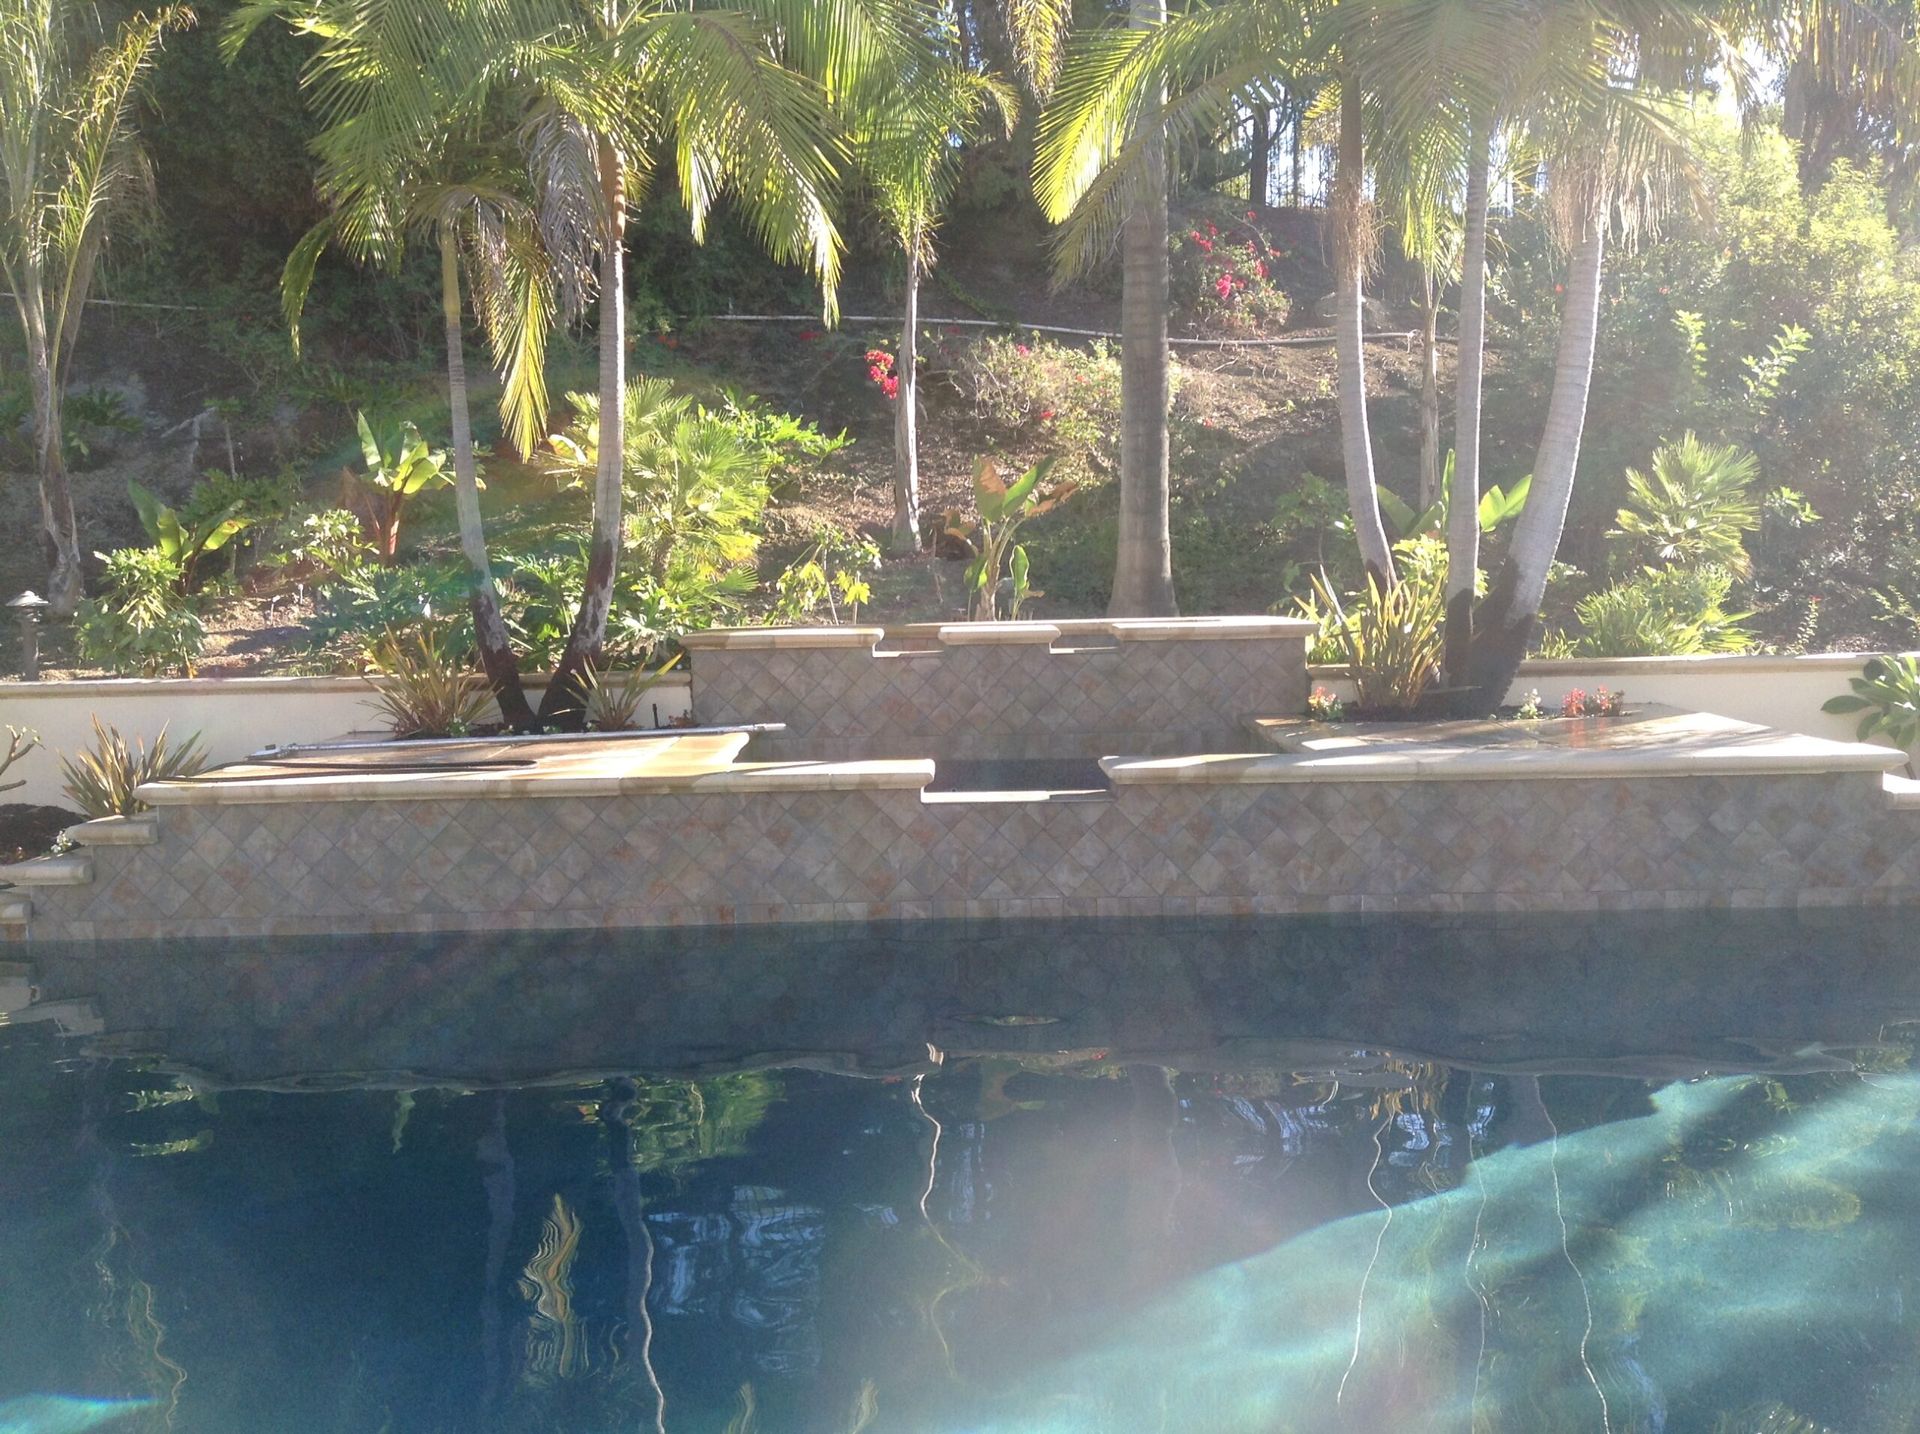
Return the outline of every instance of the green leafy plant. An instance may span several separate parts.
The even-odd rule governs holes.
[[[380,675],[372,681],[376,693],[375,704],[386,718],[394,735],[400,738],[429,738],[466,735],[487,715],[493,698],[484,678],[472,668],[469,653],[452,639],[448,624],[428,620],[406,630],[390,630],[368,646],[367,659]]]
[[[1862,742],[1878,734],[1910,754],[1907,769],[1910,776],[1917,775],[1911,755],[1920,745],[1920,658],[1910,655],[1873,657],[1866,663],[1861,676],[1850,679],[1851,692],[1829,699],[1821,710],[1836,715],[1861,714],[1855,731]]]
[[[1515,719],[1521,721],[1541,721],[1547,716],[1538,688],[1529,690],[1515,712]]]
[[[129,408],[123,394],[114,389],[97,388],[70,392],[63,399],[63,450],[68,462],[77,467],[93,462],[96,446],[112,436],[130,435],[140,431],[141,423]]]
[[[1445,586],[1443,566],[1406,569],[1400,581],[1383,592],[1376,577],[1369,573],[1366,589],[1350,612],[1322,573],[1315,575],[1314,586],[1319,605],[1335,616],[1334,634],[1356,688],[1356,707],[1363,713],[1384,712],[1407,713],[1416,708],[1438,677],[1444,649]]]
[[[0,753],[0,777],[4,775],[13,764],[40,746],[38,735],[30,730],[8,726],[3,729],[7,739],[4,748]],[[24,779],[17,779],[11,782],[0,782],[0,793],[24,786]]]
[[[1197,331],[1206,333],[1245,334],[1283,327],[1290,312],[1290,302],[1275,273],[1283,255],[1256,226],[1246,221],[1228,221],[1225,228],[1204,218],[1197,225],[1169,240],[1169,296],[1172,307],[1187,317]]]
[[[1760,470],[1755,455],[1732,445],[1704,442],[1690,430],[1680,439],[1655,450],[1649,472],[1627,469],[1628,503],[1618,511],[1611,536],[1619,540],[1629,563],[1721,567],[1738,576],[1750,574],[1752,566],[1744,538],[1761,525],[1761,502],[1752,490]]]
[[[453,475],[445,450],[431,448],[412,421],[404,421],[388,434],[378,437],[362,411],[354,415],[367,472],[359,477],[367,498],[366,525],[379,559],[390,564],[396,556],[404,512],[409,502],[425,489],[452,485]]]
[[[375,558],[375,551],[358,516],[349,510],[336,508],[306,513],[301,517],[286,546],[266,560],[275,566],[308,570],[318,585],[330,584],[363,573]]]
[[[1709,567],[1651,569],[1579,600],[1574,608],[1578,631],[1569,635],[1566,656],[1607,657],[1687,655],[1747,650],[1752,644],[1752,634],[1738,624],[1749,614],[1725,611],[1733,579],[1723,568]]]
[[[1447,530],[1455,456],[1450,450],[1443,462],[1441,496],[1438,502],[1419,512],[1385,487],[1376,488],[1382,517],[1392,537],[1399,542],[1431,535],[1443,537]],[[1489,534],[1518,517],[1525,505],[1531,486],[1531,475],[1521,477],[1509,490],[1495,484],[1482,494],[1477,510],[1477,519],[1482,533]]]
[[[243,501],[236,499],[210,511],[193,512],[191,504],[183,515],[136,481],[129,480],[127,487],[132,502],[155,549],[172,562],[177,570],[177,584],[183,593],[193,590],[199,560],[206,554],[220,549],[252,522],[242,511]]]
[[[111,725],[103,726],[97,716],[91,720],[95,738],[92,749],[61,760],[64,792],[88,818],[134,815],[149,808],[135,793],[144,783],[189,778],[204,769],[206,759],[198,746],[198,733],[178,746],[169,745],[168,730],[165,726],[149,746],[142,741],[129,742]]]
[[[1049,456],[1008,484],[991,458],[977,461],[973,481],[979,523],[971,529],[956,510],[946,514],[946,535],[967,545],[973,556],[964,576],[969,594],[969,616],[976,620],[996,620],[999,615],[998,591],[1003,572],[1012,564],[1009,615],[1016,618],[1025,601],[1037,595],[1029,585],[1030,560],[1024,548],[1014,541],[1024,523],[1058,506],[1078,485],[1067,482],[1043,488],[1057,460]]]
[[[679,663],[684,654],[676,653],[670,660],[655,669],[636,669],[619,672],[608,669],[595,669],[588,679],[586,697],[586,721],[590,728],[602,731],[630,730],[637,726],[636,717],[645,694]]]
[[[160,547],[120,549],[98,556],[104,564],[101,596],[82,601],[73,626],[75,649],[82,660],[121,675],[153,676],[173,668],[191,676],[205,644],[205,627],[182,588],[180,564]]]
[[[1083,348],[1070,346],[1035,334],[1019,338],[997,335],[963,341],[936,334],[925,348],[925,376],[947,381],[978,417],[1011,442],[1042,444],[1057,456],[1063,472],[1081,478],[1107,475],[1116,468],[1121,414],[1118,350],[1100,339]]]

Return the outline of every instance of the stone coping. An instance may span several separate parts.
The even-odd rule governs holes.
[[[1919,654],[1826,652],[1801,654],[1707,654],[1678,656],[1544,659],[1526,659],[1518,669],[1520,677],[1571,674],[1631,677],[1684,675],[1706,677],[1724,674],[1764,675],[1827,670],[1854,676],[1874,656]],[[1315,680],[1338,680],[1350,675],[1345,664],[1315,664],[1308,671]]]
[[[401,743],[350,753],[306,752],[281,760],[237,762],[189,779],[145,784],[136,794],[154,807],[435,799],[537,799],[697,792],[707,794],[876,789],[920,789],[933,779],[933,760],[740,762],[736,759],[748,740],[746,733],[721,733],[638,741],[512,744],[477,742],[460,749],[425,752]]]
[[[1317,631],[1317,624],[1304,619],[1252,615],[1158,619],[1067,619],[1051,622],[1038,621],[909,624],[890,627],[760,627],[716,628],[684,635],[681,646],[693,651],[872,649],[884,641],[959,646],[1016,645],[1049,646],[1063,638],[1105,637],[1121,642],[1165,642],[1225,640],[1305,640]]]
[[[1653,777],[1882,773],[1903,762],[1901,754],[1881,747],[1754,729],[1753,733],[1724,739],[1624,747],[1555,745],[1468,747],[1430,743],[1319,753],[1281,753],[1249,756],[1211,755],[1149,759],[1111,757],[1102,759],[1101,767],[1114,786],[1497,780],[1541,778],[1606,779]]]

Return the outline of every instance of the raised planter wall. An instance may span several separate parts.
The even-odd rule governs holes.
[[[379,718],[367,681],[357,677],[314,677],[195,679],[126,679],[71,682],[0,682],[0,724],[36,730],[44,746],[15,765],[4,780],[25,779],[24,787],[0,795],[0,801],[64,805],[58,753],[72,753],[92,746],[92,717],[134,739],[149,740],[165,726],[174,740],[198,733],[211,765],[235,761],[269,745],[323,741],[357,733],[378,735]],[[690,709],[689,683],[684,673],[669,673],[647,694],[646,704],[658,704],[662,721],[684,717]],[[544,686],[536,680],[529,689],[536,693]]]
[[[1107,755],[1248,750],[1247,718],[1303,710],[1307,694],[1304,655],[1312,625],[1298,620],[1256,617],[1054,623],[975,623],[890,631],[879,628],[725,629],[689,635],[695,716],[700,724],[784,723],[784,734],[755,741],[756,756],[837,761],[879,758],[1095,758]]]

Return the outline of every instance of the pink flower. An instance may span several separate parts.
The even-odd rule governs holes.
[[[1046,409],[1041,411],[1040,416],[1041,420],[1049,422],[1053,421],[1055,417],[1055,411],[1052,409]]]
[[[1026,356],[1030,354],[1030,349],[1028,345],[1022,344],[1015,344],[1015,352],[1021,356]]]
[[[1264,260],[1256,260],[1254,266],[1254,270],[1258,277],[1264,280],[1269,277],[1269,272],[1267,264]]]
[[[1253,209],[1249,209],[1245,214],[1249,222],[1257,221],[1257,212]]]
[[[1193,237],[1193,241],[1200,249],[1204,253],[1211,253],[1214,247],[1211,240],[1196,234]]]
[[[1220,299],[1225,300],[1230,298],[1235,288],[1235,284],[1232,273],[1223,273],[1217,278],[1214,286]]]
[[[884,396],[890,400],[897,398],[900,382],[897,376],[888,375],[880,380],[880,386]]]

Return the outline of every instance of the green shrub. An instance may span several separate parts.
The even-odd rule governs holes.
[[[1056,456],[1065,474],[1106,475],[1116,469],[1121,415],[1118,351],[1100,339],[1085,347],[1073,347],[1036,335],[1026,340],[994,335],[951,346],[936,345],[930,365],[950,379],[964,401],[989,425],[992,435],[1012,443],[1043,446]]]
[[[134,815],[149,808],[134,793],[144,783],[189,777],[204,769],[205,757],[198,749],[197,733],[178,747],[170,747],[165,726],[149,748],[144,742],[129,743],[114,727],[102,725],[96,716],[91,720],[95,738],[93,750],[60,759],[64,776],[63,790],[88,818]]]
[[[120,675],[154,676],[173,668],[191,676],[205,644],[205,627],[182,588],[182,570],[177,560],[159,548],[125,548],[98,555],[105,565],[100,596],[82,601],[73,629],[76,650],[83,661]]]
[[[1822,707],[1825,712],[1842,715],[1861,714],[1856,733],[1862,742],[1878,734],[1909,753],[1920,747],[1920,658],[1903,655],[1873,658],[1866,663],[1861,677],[1850,679],[1851,692],[1828,700]]]
[[[317,586],[325,586],[364,574],[375,558],[374,546],[368,541],[360,517],[348,509],[336,508],[305,513],[291,528],[285,545],[265,559],[274,566],[299,569],[311,574]]]
[[[243,502],[236,498],[222,502],[216,499],[203,499],[197,504],[191,502],[182,510],[176,510],[140,484],[130,479],[126,488],[154,550],[174,566],[177,584],[182,592],[193,591],[198,565],[204,556],[225,547],[234,536],[249,526],[253,519],[242,512]]]
[[[1733,577],[1724,568],[1710,567],[1651,570],[1583,598],[1574,606],[1578,630],[1569,634],[1564,655],[1595,657],[1661,656],[1744,651],[1752,646],[1752,634],[1738,625],[1748,614],[1725,612]]]

